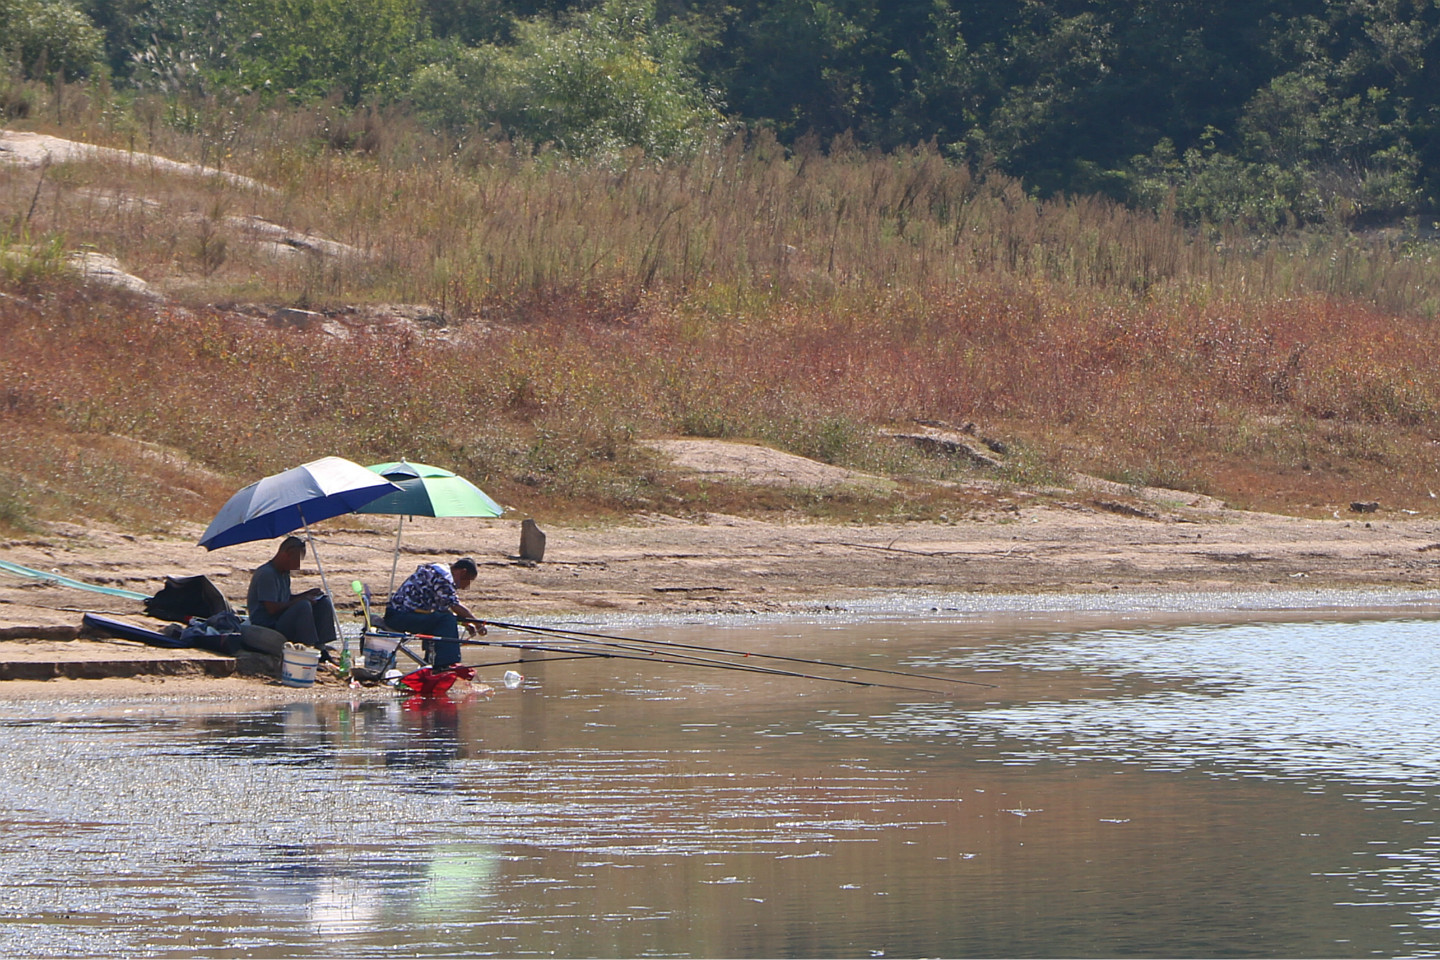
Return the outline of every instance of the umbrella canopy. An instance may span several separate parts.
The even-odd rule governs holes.
[[[325,457],[259,480],[234,494],[216,515],[199,542],[206,550],[284,535],[318,521],[348,513],[388,493],[397,492],[394,484],[353,462],[339,457]]]
[[[373,465],[367,468],[395,484],[399,489],[378,498],[358,508],[356,512],[391,515],[439,517],[500,517],[504,508],[468,480],[442,468],[402,461]]]
[[[450,517],[500,517],[504,509],[471,482],[445,469],[403,460],[373,465],[366,468],[394,483],[399,489],[368,503],[357,511],[376,514],[399,515],[399,519],[389,590],[393,594],[405,516]]]

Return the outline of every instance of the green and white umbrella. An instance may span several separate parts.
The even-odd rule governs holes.
[[[400,488],[363,505],[357,512],[400,516],[390,587],[392,593],[405,516],[450,517],[500,517],[505,509],[467,479],[445,469],[403,460],[372,465],[367,468]]]

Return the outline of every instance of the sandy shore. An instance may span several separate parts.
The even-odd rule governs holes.
[[[498,620],[582,612],[704,614],[756,612],[804,612],[894,594],[1159,592],[1431,589],[1440,584],[1440,521],[1375,514],[1359,518],[1310,520],[1216,509],[1171,508],[1131,517],[1080,503],[1021,500],[985,515],[945,524],[848,525],[772,523],[722,516],[690,520],[654,516],[615,526],[549,528],[544,562],[534,565],[518,562],[518,524],[512,521],[418,520],[406,525],[397,575],[402,578],[419,563],[469,554],[480,564],[480,577],[465,597],[474,610]],[[183,527],[164,537],[63,524],[34,537],[2,544],[0,558],[90,583],[151,595],[168,575],[206,574],[232,601],[242,604],[250,569],[269,558],[273,543],[248,544],[207,553],[194,544],[201,530]],[[70,640],[87,610],[143,621],[140,602],[3,575],[0,588],[0,657],[55,656],[57,646],[79,657],[88,646],[113,649],[113,645]],[[332,590],[348,607],[357,607],[347,586],[358,578],[383,595],[389,583],[395,538],[391,522],[348,517],[318,525],[314,538]],[[12,681],[0,686],[0,697],[65,696],[61,688],[108,696],[155,690],[199,692],[247,688],[241,696],[269,697],[265,681],[177,677],[128,681]],[[296,579],[297,587],[319,583],[312,556]]]
[[[544,562],[533,565],[518,562],[519,524],[500,520],[417,520],[406,524],[396,577],[401,580],[420,563],[469,555],[480,565],[480,576],[465,598],[473,608],[495,618],[598,610],[690,613],[802,610],[858,598],[897,593],[1161,591],[1316,588],[1427,588],[1440,585],[1440,521],[1373,514],[1364,519],[1313,520],[1221,510],[1170,510],[1148,519],[1077,506],[1036,503],[952,523],[855,525],[773,523],[715,515],[692,521],[650,516],[623,525],[548,528]],[[231,601],[242,605],[250,571],[273,554],[274,542],[244,544],[208,553],[194,544],[201,529],[184,525],[169,536],[140,536],[102,528],[60,525],[37,537],[0,543],[0,559],[103,586],[152,595],[169,575],[206,574]],[[389,586],[395,542],[394,522],[351,517],[320,524],[314,530],[316,549],[294,580],[297,588],[320,584],[315,553],[341,606],[355,604],[348,585],[357,578],[383,597]],[[138,602],[0,575],[0,628],[75,626],[85,610],[127,616],[141,612]]]
[[[1428,588],[1440,581],[1440,519],[1381,509],[1360,513],[1333,509],[1333,519],[1316,520],[1232,510],[1211,497],[1155,488],[1136,488],[1076,475],[1071,488],[1032,493],[978,478],[963,485],[974,497],[962,515],[939,523],[833,523],[753,519],[715,514],[686,518],[651,514],[620,523],[547,528],[543,563],[520,561],[519,521],[417,518],[399,528],[396,518],[354,514],[313,525],[314,550],[295,580],[296,589],[327,585],[341,610],[359,607],[349,585],[360,579],[381,599],[421,563],[470,555],[481,569],[465,600],[487,618],[600,611],[689,614],[799,611],[888,594],[1225,591],[1238,590]],[[277,541],[246,543],[208,553],[197,545],[202,526],[181,523],[163,535],[144,535],[92,525],[52,523],[31,537],[0,542],[0,559],[55,575],[147,596],[157,592],[166,576],[207,575],[233,603],[243,604],[251,570],[271,557]],[[651,442],[681,469],[712,482],[790,486],[817,493],[888,481],[751,444],[692,439]],[[133,617],[142,608],[134,601],[0,573],[0,637],[68,640],[86,610]]]

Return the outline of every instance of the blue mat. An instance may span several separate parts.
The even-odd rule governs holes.
[[[99,614],[87,613],[82,618],[83,625],[123,639],[135,640],[156,646],[175,648],[190,646],[190,644],[175,638],[169,637],[162,633]]]

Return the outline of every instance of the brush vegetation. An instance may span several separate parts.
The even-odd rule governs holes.
[[[0,171],[0,417],[11,453],[0,467],[0,524],[14,531],[43,520],[85,518],[142,526],[207,520],[229,491],[266,473],[329,453],[371,463],[403,456],[456,469],[517,510],[543,517],[724,510],[862,519],[953,518],[1010,486],[1047,487],[1075,472],[1220,496],[1234,505],[1325,516],[1359,498],[1428,514],[1436,509],[1440,280],[1435,247],[1410,235],[1329,230],[1260,236],[1085,197],[1035,198],[1003,173],[979,173],[930,147],[881,152],[840,142],[787,147],[765,132],[711,138],[682,155],[658,160],[640,149],[592,160],[494,137],[450,138],[401,108],[351,108],[338,99],[291,106],[264,98],[119,94],[104,83],[22,85],[32,130],[221,167],[255,182],[170,174],[139,160],[84,158]],[[674,473],[639,441],[659,435],[744,439],[898,479],[893,488],[799,493],[699,483]],[[885,438],[916,419],[978,425],[1011,448],[999,473]],[[165,295],[163,302],[84,283],[75,252],[107,253]],[[349,246],[339,253],[255,242],[254,217]],[[398,326],[345,322],[379,304],[424,304],[430,320]],[[330,332],[256,320],[288,305],[334,318]]]
[[[1154,210],[1172,208],[1189,221],[1236,222],[1275,232],[1297,224],[1434,224],[1440,192],[1440,7],[1429,0],[1028,0],[1011,4],[982,0],[311,0],[0,0],[0,72],[33,79],[100,77],[126,90],[306,103],[334,95],[351,107],[409,104],[427,125],[464,139],[502,130],[504,136],[591,158],[641,146],[650,156],[688,153],[721,129],[770,129],[788,146],[847,135],[863,146],[888,151],[930,141],[947,159],[1004,172],[1040,195],[1098,194]],[[24,112],[26,99],[0,96],[6,111]]]

